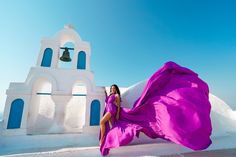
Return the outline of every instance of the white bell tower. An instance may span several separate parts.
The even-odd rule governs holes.
[[[7,98],[3,118],[3,129],[2,133],[5,135],[28,134],[70,133],[96,132],[99,128],[99,123],[104,107],[105,98],[104,91],[104,87],[99,87],[95,85],[94,79],[94,75],[90,68],[90,58],[91,54],[90,49],[90,44],[87,42],[82,40],[78,34],[71,25],[66,25],[63,29],[58,32],[54,37],[42,39],[41,46],[36,66],[31,68],[25,82],[21,83],[10,83],[9,89],[6,90]],[[60,64],[65,64],[60,60],[62,48],[67,48],[68,43],[74,47],[69,49],[69,57],[71,57],[70,67],[60,67]]]

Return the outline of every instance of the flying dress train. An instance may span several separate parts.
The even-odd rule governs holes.
[[[199,150],[206,149],[212,142],[210,138],[212,130],[210,115],[211,105],[209,101],[209,89],[207,84],[198,77],[198,74],[173,62],[167,62],[148,79],[140,97],[135,102],[132,108],[123,108],[121,102],[120,117],[117,121],[115,117],[117,109],[114,101],[116,96],[112,95],[106,97],[105,109],[103,115],[107,112],[112,113],[112,128],[107,121],[105,124],[106,129],[103,142],[100,147],[101,155],[108,155],[110,148],[114,148],[125,145],[131,142],[135,136],[139,138],[139,133],[142,132],[150,138],[160,138],[169,140],[195,150]]]

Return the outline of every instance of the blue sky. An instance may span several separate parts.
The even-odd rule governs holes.
[[[148,78],[167,61],[174,61],[197,72],[209,85],[211,92],[221,98],[236,110],[235,96],[236,96],[236,28],[236,2],[232,0],[200,0],[196,1],[182,0],[121,0],[117,1],[111,0],[88,0],[84,1],[74,0],[70,0],[50,1],[46,0],[36,1],[15,1],[9,0],[1,3],[0,7],[1,15],[0,13],[1,25],[0,31],[1,51],[1,58],[0,111],[3,110],[6,97],[5,92],[8,87],[10,82],[24,82],[31,66],[35,66],[40,48],[40,42],[43,37],[51,37],[66,24],[72,24],[76,29],[83,40],[90,42],[91,46],[91,68],[95,74],[95,81],[97,85],[108,86],[115,83],[122,87],[129,86],[137,82]]]

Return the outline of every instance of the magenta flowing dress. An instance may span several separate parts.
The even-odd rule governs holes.
[[[109,111],[112,115],[112,128],[107,121],[106,124],[106,129],[104,139],[100,149],[102,155],[108,155],[110,149],[129,144],[135,137],[139,137],[139,133],[142,132],[150,138],[162,138],[195,150],[199,150],[206,149],[212,142],[210,138],[212,130],[210,115],[211,106],[208,98],[209,92],[208,85],[198,77],[196,73],[173,62],[167,62],[149,78],[144,88],[140,97],[136,100],[131,109],[121,107],[119,121],[115,117],[117,110],[115,103],[115,96],[110,94],[106,99],[104,114]]]

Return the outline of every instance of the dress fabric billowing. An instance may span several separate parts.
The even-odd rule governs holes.
[[[130,143],[136,135],[138,138],[140,132],[142,132],[150,138],[162,138],[182,145],[195,150],[199,150],[206,149],[212,142],[210,138],[212,130],[210,115],[211,105],[208,98],[209,92],[208,85],[198,77],[198,75],[194,72],[173,62],[167,62],[149,78],[144,88],[140,97],[136,100],[131,109],[121,107],[119,121],[115,117],[117,110],[115,103],[115,96],[110,94],[106,99],[104,114],[109,111],[112,115],[112,128],[107,121],[106,124],[106,129],[104,139],[100,149],[102,155],[108,155],[110,148],[115,148]]]

